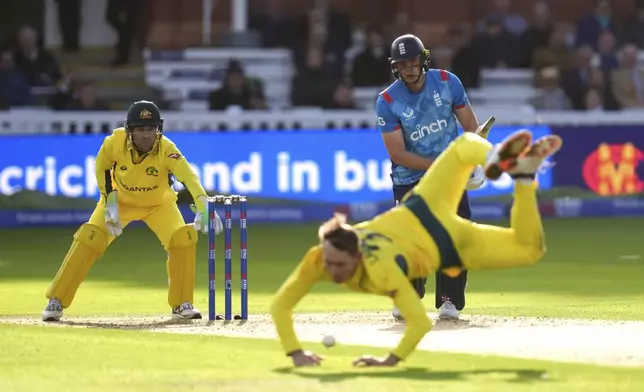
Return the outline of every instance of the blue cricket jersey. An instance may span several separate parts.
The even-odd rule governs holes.
[[[458,125],[454,110],[464,107],[468,104],[468,99],[460,79],[449,71],[437,69],[429,69],[425,75],[425,83],[423,89],[417,93],[412,93],[401,80],[397,80],[379,94],[376,104],[376,111],[378,116],[377,125],[380,132],[389,133],[402,129],[406,150],[427,158],[436,159],[458,135]],[[425,171],[414,170],[392,163],[392,180],[394,185],[401,185],[412,184],[420,180]]]

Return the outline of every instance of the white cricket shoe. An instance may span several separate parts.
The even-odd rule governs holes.
[[[496,144],[490,152],[486,163],[484,169],[486,177],[492,180],[496,180],[500,178],[503,173],[515,169],[518,164],[518,159],[528,148],[531,144],[532,140],[532,135],[530,131],[526,130],[519,130],[510,135],[500,143]]]
[[[179,306],[172,310],[172,317],[178,319],[201,319],[202,317],[201,312],[197,309],[189,302],[184,302]]]
[[[460,316],[459,312],[451,301],[447,300],[441,305],[441,306],[439,310],[439,319],[453,319],[458,320]]]
[[[517,158],[517,163],[515,167],[507,171],[510,176],[516,179],[526,178],[529,179],[534,179],[537,173],[544,165],[545,159],[559,151],[562,146],[563,142],[560,136],[554,135],[549,135],[540,138],[533,143],[521,156]]]
[[[63,314],[63,309],[58,299],[50,299],[48,304],[42,313],[42,320],[47,322],[56,321],[60,321]]]

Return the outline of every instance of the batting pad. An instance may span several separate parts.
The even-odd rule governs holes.
[[[184,225],[172,235],[168,249],[168,258],[166,263],[169,279],[168,303],[173,309],[185,302],[193,303],[193,299],[195,278],[196,247],[198,239],[198,234],[192,225]]]
[[[108,245],[108,238],[106,233],[97,226],[87,223],[81,225],[74,235],[74,240],[56,276],[46,292],[46,298],[50,299],[55,298],[59,300],[62,307],[66,308],[70,306],[80,285],[86,277],[94,263],[105,251]]]

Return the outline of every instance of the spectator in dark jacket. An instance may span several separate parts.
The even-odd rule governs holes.
[[[9,51],[5,51],[0,54],[0,109],[6,109],[13,107],[25,106],[31,104],[33,100],[30,91],[30,87],[24,74],[15,67],[12,53]]]

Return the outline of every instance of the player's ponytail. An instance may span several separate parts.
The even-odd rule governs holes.
[[[333,217],[321,225],[319,229],[318,234],[320,241],[329,241],[333,246],[339,250],[347,252],[353,255],[358,254],[358,236],[349,224],[346,223],[346,215],[339,213],[335,213]]]

